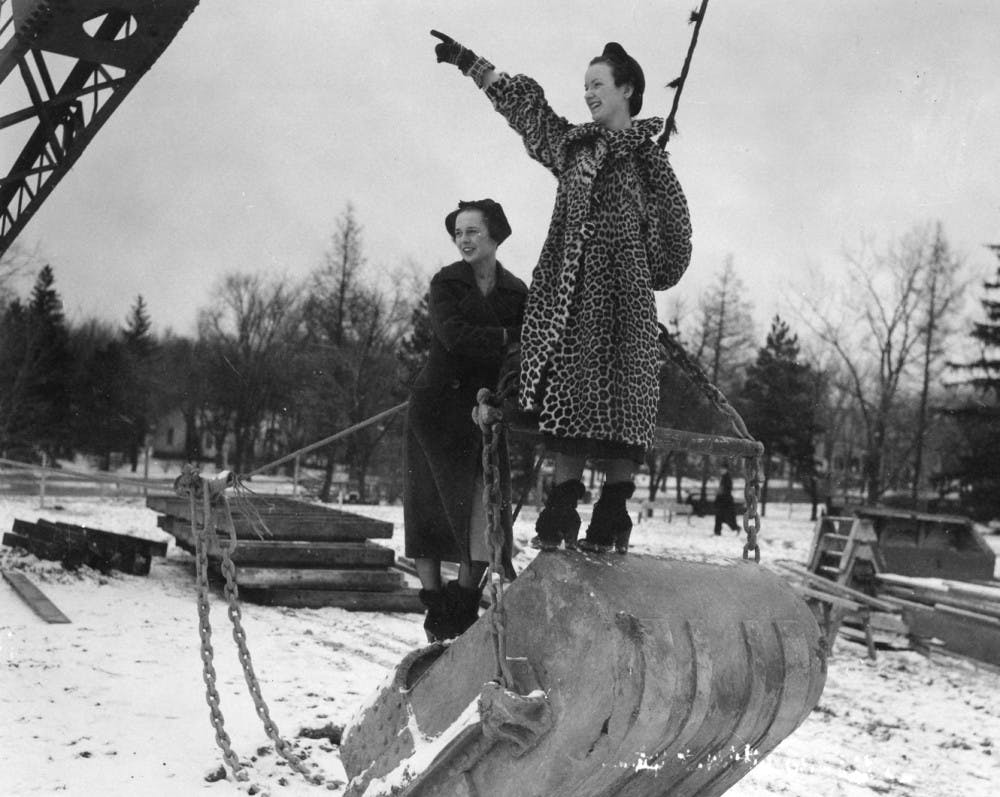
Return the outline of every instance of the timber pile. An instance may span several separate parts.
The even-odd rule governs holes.
[[[285,497],[252,495],[230,503],[238,543],[230,555],[235,565],[240,597],[254,603],[295,607],[338,607],[350,610],[422,612],[417,589],[407,587],[403,573],[395,567],[395,552],[370,540],[391,538],[393,524]],[[173,536],[180,547],[194,554],[195,541],[189,500],[176,495],[149,496],[147,506],[160,514],[158,526]],[[209,573],[221,579],[222,542],[228,545],[228,534],[219,529],[208,535]],[[195,522],[202,528],[203,514],[200,505],[195,507]]]
[[[66,569],[71,570],[86,565],[105,573],[116,570],[133,575],[146,575],[150,572],[151,561],[154,556],[164,557],[168,551],[166,543],[60,522],[53,522],[40,519],[34,523],[15,518],[11,532],[3,534],[2,543],[7,546],[21,548],[41,559],[61,562]]]
[[[1000,666],[1000,582],[968,582],[943,579],[910,577],[887,573],[877,573],[879,598],[899,608],[910,630],[910,635],[918,644],[931,650],[939,649]]]
[[[802,598],[813,607],[818,621],[827,633],[827,643],[830,648],[838,637],[866,645],[870,657],[875,659],[876,649],[913,649],[924,653],[937,652],[965,657],[1000,667],[1000,582],[965,582],[934,578],[911,577],[888,573],[875,573],[875,594],[871,595],[831,580],[793,563],[777,562],[774,566]]]
[[[796,593],[812,607],[826,638],[828,649],[831,649],[838,635],[866,646],[870,659],[876,659],[876,649],[911,649],[910,630],[898,606],[880,597],[873,596],[810,571],[802,566],[787,562],[776,562],[774,565]]]

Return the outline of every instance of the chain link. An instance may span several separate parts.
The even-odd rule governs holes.
[[[224,727],[224,719],[220,706],[220,699],[216,686],[216,674],[214,666],[214,652],[211,640],[210,606],[208,595],[208,561],[207,552],[210,511],[208,491],[203,489],[203,511],[200,525],[198,521],[195,489],[189,489],[188,495],[192,529],[195,537],[196,563],[197,599],[201,645],[200,653],[203,664],[203,677],[206,687],[206,700],[210,709],[210,721],[215,731],[216,741],[222,752],[225,763],[229,766],[237,780],[244,781],[248,778],[231,746],[231,741]]]
[[[746,541],[743,548],[743,559],[748,560],[751,552],[753,553],[755,562],[759,563],[761,554],[757,538],[761,526],[761,522],[758,510],[758,499],[760,487],[761,458],[757,456],[744,458],[745,480],[744,490],[745,510],[742,521],[743,528],[746,535]]]
[[[315,784],[323,784],[323,777],[313,775],[293,752],[289,743],[282,738],[262,695],[260,685],[255,673],[245,631],[242,624],[242,615],[239,599],[235,565],[232,559],[232,553],[237,543],[236,531],[228,498],[223,492],[222,498],[223,518],[228,536],[228,542],[219,541],[221,556],[221,569],[225,578],[224,594],[228,605],[228,614],[233,627],[233,638],[237,646],[239,660],[258,716],[262,721],[266,734],[274,744],[277,753],[285,759],[291,768]]]
[[[208,584],[208,534],[215,533],[217,516],[212,507],[213,500],[221,502],[223,520],[228,539],[216,539],[222,556],[220,568],[225,578],[224,592],[240,663],[258,715],[278,754],[286,760],[290,767],[316,785],[324,784],[324,778],[312,774],[294,753],[271,718],[254,671],[240,608],[235,564],[231,557],[238,540],[228,498],[224,492],[228,479],[220,485],[208,483],[199,476],[196,469],[186,465],[184,474],[175,482],[175,490],[188,495],[192,527],[195,538],[199,623],[203,676],[206,686],[206,700],[210,708],[210,719],[225,762],[239,781],[247,781],[248,775],[231,747],[231,741],[225,729],[216,682]],[[199,496],[202,501],[202,517],[199,525],[195,501]],[[240,486],[237,480],[234,487],[239,490]]]
[[[487,546],[490,562],[491,636],[496,668],[496,678],[505,689],[513,689],[513,678],[508,662],[506,648],[506,614],[503,602],[503,581],[505,573],[503,558],[503,548],[505,537],[502,520],[503,495],[502,490],[499,446],[505,439],[505,427],[502,421],[502,411],[496,406],[497,398],[492,391],[484,388],[478,392],[475,417],[483,436],[482,461],[484,486],[483,499],[487,521]]]
[[[757,442],[750,434],[743,419],[719,388],[713,384],[698,363],[697,364],[661,323],[658,339],[662,351],[668,360],[678,366],[684,374],[702,393],[717,410],[728,418],[739,439]],[[762,454],[745,458],[745,500],[746,508],[743,518],[743,527],[746,537],[743,552],[743,559],[749,559],[749,553],[753,553],[755,562],[760,562],[760,551],[757,539],[761,524],[758,508]]]

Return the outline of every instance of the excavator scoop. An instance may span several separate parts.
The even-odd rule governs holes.
[[[723,794],[798,726],[817,703],[825,683],[826,665],[823,637],[809,607],[777,576],[745,560],[717,563],[638,555],[598,557],[576,552],[542,553],[503,593],[502,610],[512,682],[499,686],[491,629],[492,609],[451,645],[435,644],[407,656],[389,682],[346,730],[340,750],[352,797],[383,795],[497,797],[711,796]]]

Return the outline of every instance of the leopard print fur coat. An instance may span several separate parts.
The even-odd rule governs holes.
[[[547,237],[531,280],[522,333],[521,407],[539,412],[540,431],[557,437],[606,442],[648,448],[652,442],[658,396],[657,317],[654,292],[675,285],[690,263],[691,227],[686,199],[663,150],[652,139],[664,127],[661,119],[635,120],[629,130],[611,131],[596,123],[573,125],[550,109],[541,87],[528,76],[503,74],[486,91],[495,108],[522,137],[529,155],[550,170],[559,182]]]

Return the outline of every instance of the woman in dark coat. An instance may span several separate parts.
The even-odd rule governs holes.
[[[575,507],[584,490],[581,477],[587,459],[603,463],[606,478],[582,547],[592,551],[626,550],[632,521],[625,503],[634,490],[634,472],[652,443],[658,397],[657,320],[654,292],[674,286],[689,265],[691,229],[686,200],[665,153],[652,139],[663,127],[662,119],[632,119],[641,109],[645,80],[639,64],[617,43],[609,43],[586,69],[584,98],[592,115],[592,122],[575,126],[551,110],[539,85],[529,77],[497,72],[493,65],[445,35],[431,31],[442,42],[435,47],[439,61],[451,63],[475,80],[513,129],[521,135],[529,155],[551,170],[559,184],[547,238],[533,273],[523,332],[520,401],[522,408],[539,412],[539,426],[550,450],[556,452],[555,484],[537,521],[537,545],[544,549],[574,546],[581,522]]]
[[[441,269],[431,280],[429,308],[433,334],[428,361],[411,386],[404,451],[406,472],[404,492],[405,553],[415,561],[422,587],[420,595],[428,611],[424,626],[431,641],[457,636],[477,619],[482,579],[490,559],[486,547],[485,511],[482,502],[481,434],[471,415],[480,388],[496,389],[505,355],[519,340],[528,288],[496,260],[496,249],[512,232],[500,204],[487,199],[462,203],[446,217],[445,225],[463,259]],[[510,481],[506,451],[501,451],[501,488],[504,499],[501,514],[505,537],[503,556],[509,577],[514,577],[510,563],[511,539]],[[460,563],[458,580],[443,586],[440,570],[442,560]]]

